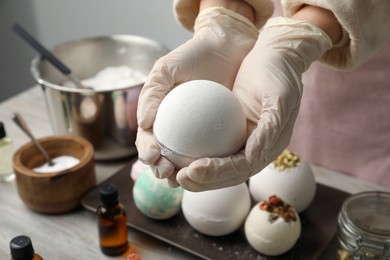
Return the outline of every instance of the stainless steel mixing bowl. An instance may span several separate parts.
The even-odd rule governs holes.
[[[33,59],[31,66],[31,71],[34,78],[42,87],[46,103],[54,133],[79,135],[87,139],[93,144],[95,151],[95,159],[100,160],[118,159],[136,154],[135,141],[137,128],[136,113],[138,98],[143,82],[119,89],[115,86],[105,91],[94,91],[66,86],[69,80],[47,61],[38,56]],[[151,39],[133,35],[115,35],[81,39],[63,43],[51,49],[55,56],[72,69],[72,75],[79,79],[91,78],[104,68],[124,65],[143,73],[147,77],[156,60],[167,53],[168,49],[161,44]]]

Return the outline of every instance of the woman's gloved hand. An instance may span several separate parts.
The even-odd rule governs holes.
[[[231,89],[242,61],[254,45],[258,36],[258,30],[249,20],[234,12],[221,7],[209,7],[200,12],[195,22],[193,38],[188,41],[156,62],[140,94],[137,112],[138,124],[138,130],[136,144],[140,160],[146,164],[151,165],[155,175],[159,178],[169,178],[172,186],[177,185],[174,166],[166,159],[160,155],[160,150],[153,136],[153,125],[159,105],[163,99],[175,86],[191,80],[204,79],[215,81],[226,86]]]
[[[270,19],[261,32],[255,46],[243,61],[234,84],[233,91],[241,102],[247,115],[248,129],[248,138],[244,150],[231,156],[223,158],[203,158],[195,161],[186,168],[181,169],[177,175],[177,180],[183,188],[193,191],[200,191],[231,186],[244,182],[251,176],[259,172],[272,161],[288,146],[299,108],[302,92],[301,74],[308,69],[312,62],[320,58],[326,51],[332,47],[332,42],[328,36],[317,27],[307,22],[279,17]]]

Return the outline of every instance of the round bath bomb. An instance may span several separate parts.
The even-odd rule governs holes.
[[[226,87],[216,82],[205,80],[194,80],[181,84],[170,91],[160,104],[153,127],[154,136],[161,148],[161,154],[174,164],[177,168],[182,168],[187,166],[196,159],[204,157],[222,157],[230,155],[242,148],[246,138],[246,117],[242,107],[235,95]]]
[[[159,179],[154,176],[149,166],[146,170],[141,173],[134,185],[133,190],[133,197],[136,207],[145,215],[153,219],[158,219],[158,220],[170,218],[174,216],[180,211],[183,192],[183,190],[181,187],[175,188],[170,188],[168,185],[166,180]]]
[[[280,255],[290,250],[296,244],[301,232],[301,223],[298,215],[292,206],[288,205],[279,198],[275,196],[271,196],[267,201],[260,202],[252,208],[245,222],[245,235],[250,245],[257,251],[262,254],[272,256]]]
[[[249,186],[250,192],[254,200],[258,202],[260,201],[267,200],[270,196],[275,194],[287,203],[293,206],[299,213],[305,210],[310,205],[314,198],[316,190],[316,184],[313,172],[308,164],[300,160],[300,158],[295,154],[289,151],[285,150],[277,159],[266,167],[259,173],[253,176],[249,180]]]
[[[130,172],[130,176],[133,182],[135,183],[140,175],[145,171],[149,169],[149,166],[145,164],[138,159],[132,164]]]
[[[239,228],[243,224],[251,206],[250,195],[246,184],[242,182],[242,184],[226,188],[201,192],[192,192],[185,190],[183,194],[182,207],[183,214],[186,220],[192,228],[203,234],[213,236],[222,236],[233,232]]]

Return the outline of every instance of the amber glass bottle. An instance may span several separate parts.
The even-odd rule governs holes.
[[[125,210],[123,206],[119,201],[119,196],[118,191],[115,185],[111,184],[105,184],[99,189],[100,194],[101,204],[97,209],[98,227],[100,246],[101,250],[105,255],[112,256],[120,255],[126,251],[128,247],[128,237],[126,221],[126,214]]]
[[[35,252],[33,248],[31,240],[28,236],[22,235],[21,235],[12,239],[10,243],[11,259],[12,260],[42,260],[42,257],[36,253]]]

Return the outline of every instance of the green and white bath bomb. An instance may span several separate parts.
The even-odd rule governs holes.
[[[156,178],[153,174],[151,169],[148,167],[139,177],[135,183],[133,190],[133,197],[136,207],[145,215],[153,219],[167,219],[172,217],[180,211],[183,192],[183,190],[181,187],[175,188],[170,188],[166,180]]]

